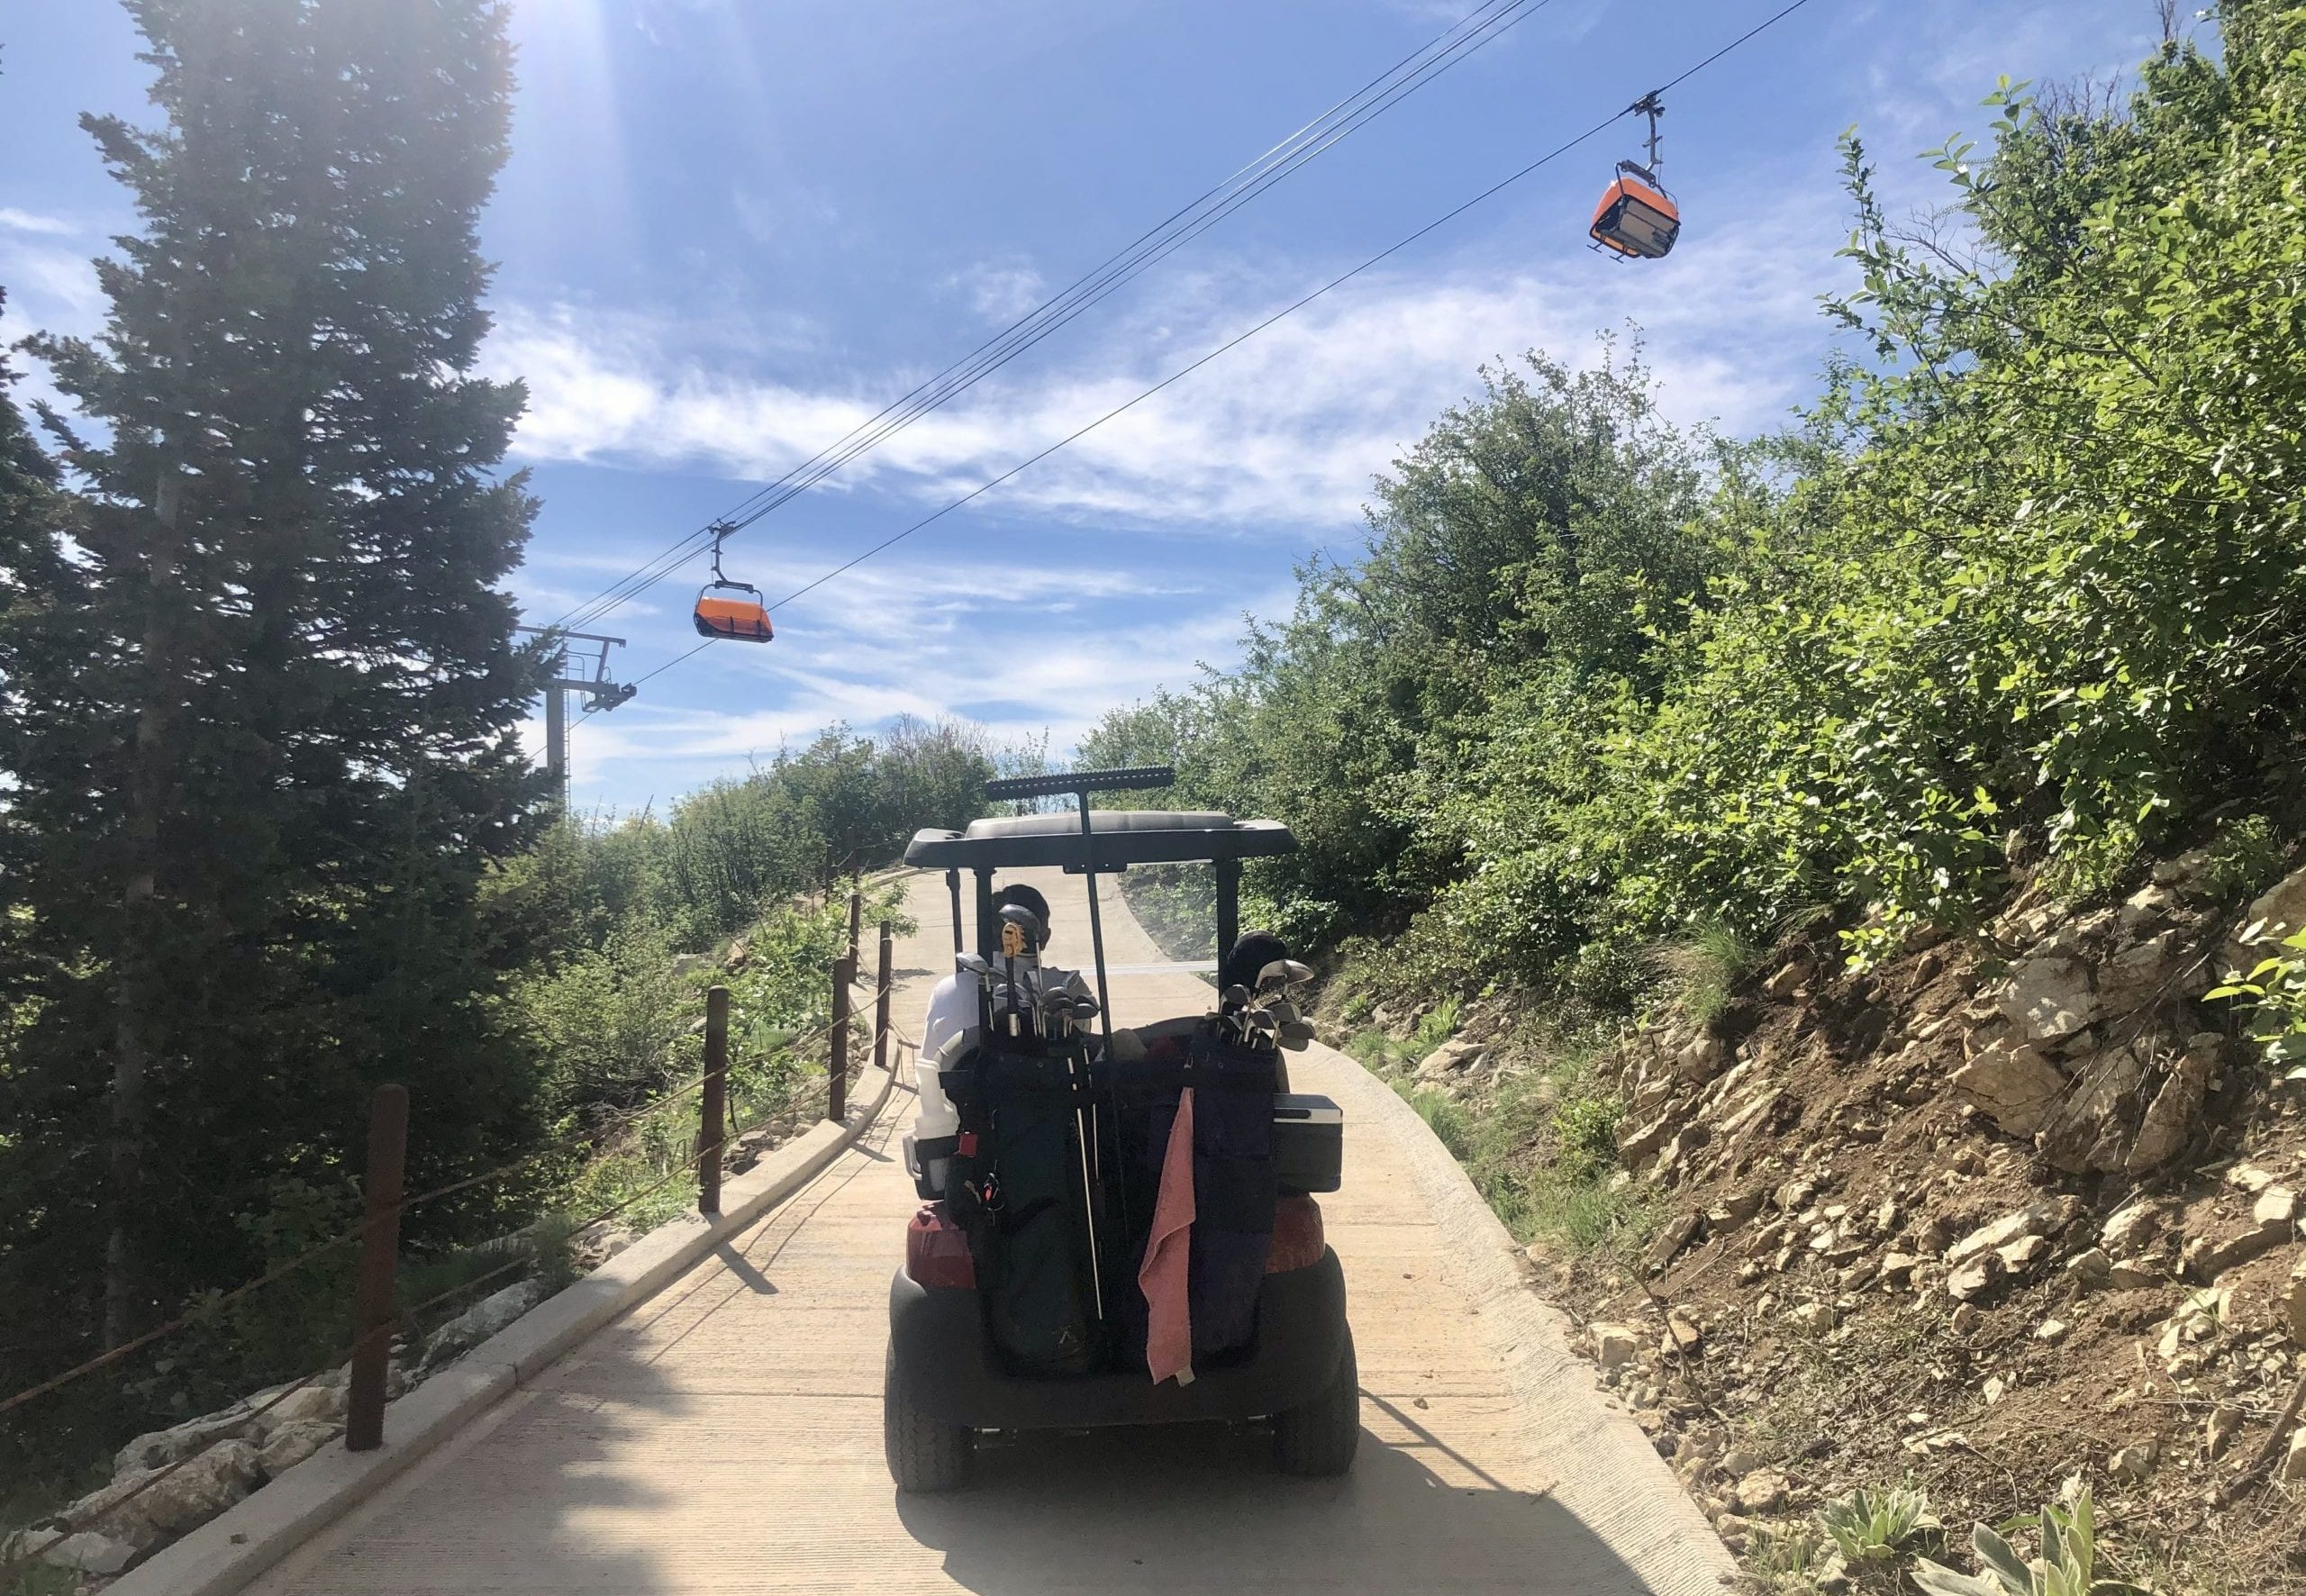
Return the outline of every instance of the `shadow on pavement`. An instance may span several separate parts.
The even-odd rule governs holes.
[[[1515,1488],[1452,1455],[1429,1435],[1390,1444],[1364,1430],[1353,1473],[1339,1481],[1299,1481],[1274,1472],[1268,1436],[1251,1428],[1169,1428],[1073,1435],[1029,1434],[980,1454],[978,1483],[952,1497],[895,1496],[896,1513],[914,1539],[943,1555],[944,1573],[961,1588],[1003,1596],[1057,1590],[1388,1591],[1644,1592],[1649,1587],[1588,1528],[1539,1491]]]

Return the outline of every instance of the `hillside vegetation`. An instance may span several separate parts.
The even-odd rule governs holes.
[[[1239,668],[1109,714],[1082,750],[1094,764],[1176,763],[1172,802],[1287,821],[1303,850],[1254,867],[1245,911],[1325,956],[1324,1026],[1412,1100],[1529,1250],[1531,1281],[1578,1322],[1586,1349],[1762,1585],[1789,1591],[2138,1589],[2216,1593],[2301,1589],[2306,1264],[2295,1244],[2306,1158],[2306,877],[2301,859],[2306,420],[2306,13],[2245,0],[2220,8],[2221,51],[2171,41],[2124,94],[1996,88],[1987,141],[1931,151],[1945,204],[1909,222],[1893,216],[1858,132],[1843,144],[1855,230],[1825,310],[1847,332],[1813,403],[1781,434],[1730,440],[1664,420],[1635,345],[1577,367],[1540,352],[1495,367],[1375,485],[1365,556],[1303,569],[1294,613],[1250,632]],[[1151,923],[1183,922],[1206,882],[1143,872],[1127,884]]]
[[[538,504],[505,457],[526,392],[476,368],[489,322],[477,222],[508,150],[512,59],[502,4],[453,0],[409,8],[221,0],[132,5],[155,115],[83,119],[139,223],[96,268],[107,315],[96,336],[24,338],[0,364],[0,1403],[111,1348],[119,1359],[0,1414],[0,1532],[87,1483],[124,1439],[343,1358],[368,1103],[383,1082],[410,1091],[409,1188],[448,1190],[405,1213],[404,1297],[413,1340],[521,1267],[552,1272],[570,1223],[615,1205],[628,1221],[687,1202],[704,989],[723,978],[736,994],[732,1104],[749,1128],[792,1116],[823,1083],[830,963],[847,940],[847,883],[893,860],[913,828],[976,815],[996,756],[972,730],[899,722],[871,739],[839,728],[656,815],[586,822],[561,814],[520,734],[549,672],[549,644],[520,639],[509,592]],[[18,353],[40,363],[71,414],[17,404]],[[17,1548],[0,1545],[0,1583],[13,1583]]]
[[[1844,141],[1862,286],[1826,301],[1851,335],[1798,427],[1759,440],[1727,440],[1663,420],[1636,350],[1576,370],[1539,352],[1485,373],[1481,397],[1443,417],[1376,486],[1365,558],[1305,568],[1294,616],[1251,630],[1240,668],[1110,714],[1083,748],[1092,763],[1175,762],[1181,780],[1165,802],[1220,804],[1289,821],[1303,848],[1255,874],[1269,918],[1309,945],[1383,936],[1369,979],[1425,995],[1509,980],[1615,1011],[1648,984],[1654,944],[1703,935],[1765,946],[1791,926],[1832,920],[1860,963],[1893,948],[1917,926],[1973,923],[2027,866],[2069,895],[2108,890],[2157,852],[2258,813],[2292,836],[2302,727],[2301,383],[2306,381],[2301,25],[2278,5],[2227,7],[2223,60],[2175,43],[2141,68],[2138,93],[2119,108],[2006,86],[1993,95],[1991,148],[1947,147],[1946,208],[1906,225],[1886,214],[1857,133]]]

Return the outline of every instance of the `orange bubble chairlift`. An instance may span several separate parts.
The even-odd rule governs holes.
[[[772,640],[775,633],[759,589],[727,579],[722,568],[722,543],[731,528],[715,526],[713,561],[714,580],[699,591],[693,615],[695,631],[707,638],[766,642]]]
[[[1622,258],[1660,258],[1671,252],[1681,228],[1679,209],[1655,173],[1659,161],[1657,120],[1664,107],[1654,92],[1628,109],[1648,116],[1648,166],[1630,160],[1617,162],[1616,176],[1605,190],[1594,212],[1588,233],[1598,248]]]

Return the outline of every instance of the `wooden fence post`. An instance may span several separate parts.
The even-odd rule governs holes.
[[[854,960],[846,958],[836,961],[832,968],[831,1020],[827,1119],[838,1124],[845,1120],[849,1035],[849,1024],[851,1012],[851,986],[855,973]]]
[[[891,928],[885,920],[878,928],[878,957],[873,1062],[876,1069],[886,1070],[892,994],[893,942]]]
[[[365,1179],[366,1214],[356,1286],[354,1324],[357,1339],[350,1365],[345,1442],[349,1450],[364,1451],[381,1447],[392,1333],[397,1320],[396,1278],[401,1207],[404,1197],[409,1097],[405,1086],[390,1083],[376,1089],[371,1100]]]
[[[721,1211],[723,1142],[725,1136],[726,1074],[728,1058],[727,1036],[730,994],[727,986],[715,984],[707,993],[702,1109],[699,1134],[699,1211],[707,1216],[717,1216]]]
[[[861,891],[853,885],[849,899],[849,918],[848,957],[853,972],[858,960],[860,948],[859,943],[861,922]]]

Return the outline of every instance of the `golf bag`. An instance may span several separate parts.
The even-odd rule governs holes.
[[[1107,1352],[1105,1329],[1097,1318],[1093,1217],[1100,1205],[1085,1187],[1079,1129],[1083,1111],[1090,1106],[1085,1053],[1080,1042],[1042,1045],[1030,1038],[987,1038],[942,1077],[961,1119],[959,1146],[948,1183],[948,1207],[968,1237],[988,1332],[998,1352],[1019,1374],[1082,1374],[1102,1365]]]
[[[1119,1117],[1120,1162],[1128,1186],[1124,1207],[1139,1226],[1149,1227],[1182,1089],[1194,1087],[1194,1176],[1195,1216],[1189,1243],[1188,1291],[1195,1359],[1241,1352],[1255,1338],[1257,1305],[1271,1249],[1277,1188],[1272,1153],[1272,1120],[1278,1067],[1276,1053],[1244,1047],[1220,1037],[1213,1023],[1203,1021],[1187,1037],[1113,1075],[1122,1110]],[[1129,1237],[1127,1287],[1121,1293],[1126,1353],[1133,1361],[1143,1356],[1148,1306],[1134,1283],[1148,1238],[1145,1229]]]

